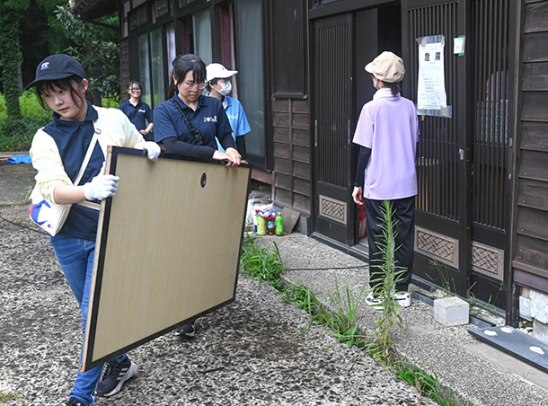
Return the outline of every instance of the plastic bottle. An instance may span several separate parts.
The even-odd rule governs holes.
[[[257,235],[262,236],[266,234],[266,223],[265,218],[257,214]]]
[[[275,219],[276,227],[276,235],[278,236],[282,236],[284,235],[283,226],[283,217],[281,216],[281,212],[278,212],[278,213]]]
[[[275,235],[276,231],[275,215],[272,212],[266,220],[267,222],[267,229],[266,231],[268,235]]]

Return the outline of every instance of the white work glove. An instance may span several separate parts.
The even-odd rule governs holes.
[[[159,156],[161,152],[161,149],[159,145],[154,142],[150,141],[146,142],[145,143],[144,148],[147,152],[147,157],[148,159],[153,161],[157,161]]]
[[[85,196],[87,200],[102,200],[106,198],[114,195],[117,189],[119,177],[112,175],[98,175],[91,180],[91,182],[86,183],[83,187]]]

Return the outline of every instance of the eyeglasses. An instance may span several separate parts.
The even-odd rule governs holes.
[[[204,89],[206,85],[205,82],[204,83],[196,84],[197,83],[189,84],[183,83],[184,88],[189,91],[191,91],[197,89],[203,90]]]

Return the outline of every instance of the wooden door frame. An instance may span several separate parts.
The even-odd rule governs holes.
[[[355,223],[354,225],[355,209],[348,191],[352,184],[350,177],[352,170],[352,163],[351,159],[352,143],[351,137],[354,119],[353,114],[354,94],[355,90],[352,81],[354,59],[352,50],[354,46],[354,19],[353,12],[334,15],[312,20],[310,26],[310,60],[316,62],[316,45],[318,24],[325,23],[339,19],[348,21],[348,54],[353,58],[349,63],[348,82],[349,90],[346,102],[348,107],[347,115],[346,142],[346,153],[347,159],[345,160],[346,170],[349,175],[344,186],[338,186],[325,184],[318,186],[319,163],[317,157],[318,138],[317,127],[317,121],[318,113],[315,102],[310,102],[311,120],[311,136],[313,173],[312,180],[312,193],[313,203],[311,208],[312,230],[315,234],[319,232],[326,237],[342,243],[342,238],[347,245],[354,245]],[[324,221],[320,216],[320,187],[326,190],[342,188],[346,188],[346,225],[340,226],[339,239],[322,233],[322,226],[318,221]],[[315,77],[315,71],[316,63],[311,63],[310,86],[311,100],[316,100],[318,92],[317,88],[318,84]],[[331,227],[339,227],[336,223]]]

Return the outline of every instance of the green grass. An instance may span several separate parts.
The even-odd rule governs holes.
[[[430,374],[406,361],[398,353],[393,332],[394,327],[403,329],[402,321],[399,312],[400,308],[394,298],[393,293],[395,283],[402,273],[394,263],[393,252],[399,248],[394,246],[394,224],[392,220],[392,207],[386,203],[382,209],[384,218],[379,219],[383,225],[383,241],[380,247],[382,259],[378,262],[383,289],[379,293],[384,300],[384,308],[380,316],[375,322],[375,331],[370,334],[360,328],[358,312],[361,305],[367,280],[356,300],[348,287],[342,294],[337,281],[335,290],[325,305],[308,287],[298,281],[286,288],[280,278],[284,268],[277,245],[272,249],[258,247],[254,237],[246,235],[242,248],[241,259],[241,273],[257,280],[273,286],[283,294],[283,300],[299,307],[310,315],[310,322],[301,334],[307,333],[313,324],[323,325],[338,341],[364,350],[371,357],[393,369],[397,379],[403,380],[416,388],[419,405],[421,396],[425,396],[443,406],[458,406],[469,405],[469,401],[464,403],[451,391],[451,386],[444,388],[435,372]]]
[[[8,402],[17,400],[17,398],[18,398],[16,394],[7,392],[0,391],[0,403]]]

